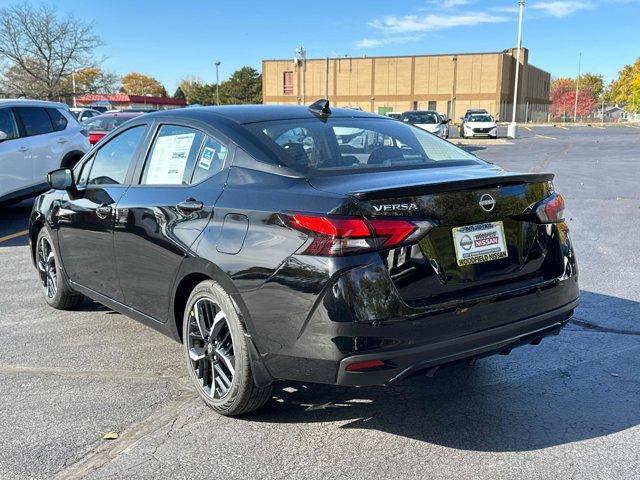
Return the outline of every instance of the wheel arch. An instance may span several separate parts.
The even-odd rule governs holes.
[[[32,216],[29,226],[29,230],[30,252],[32,261],[35,266],[35,255],[37,243],[38,236],[40,232],[45,226],[45,220],[44,215],[40,212],[35,212]]]
[[[262,387],[272,384],[275,380],[265,365],[252,337],[253,328],[251,318],[239,292],[230,277],[216,265],[206,260],[197,257],[195,258],[188,258],[184,260],[174,283],[173,293],[171,302],[168,329],[175,340],[182,343],[182,332],[184,313],[189,295],[196,286],[203,281],[212,280],[221,285],[229,295],[238,316],[248,335],[248,348],[253,378],[257,386]]]
[[[186,258],[183,262],[174,283],[169,314],[169,321],[173,336],[177,341],[182,342],[182,328],[184,312],[189,295],[198,284],[206,280],[212,280],[220,284],[230,296],[239,317],[248,333],[251,334],[252,328],[248,312],[237,289],[228,275],[212,262],[197,257],[195,258]]]

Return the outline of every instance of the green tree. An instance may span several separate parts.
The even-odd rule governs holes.
[[[173,98],[176,99],[186,100],[186,97],[184,92],[180,86],[178,86],[173,95]]]
[[[116,74],[104,71],[97,67],[88,67],[75,71],[75,91],[77,95],[96,93],[112,93],[118,90],[119,78]],[[61,91],[64,96],[69,96],[73,94],[73,80],[72,75],[67,76],[63,81],[61,85]]]
[[[131,72],[122,77],[122,83],[121,92],[131,95],[149,95],[153,96],[166,97],[167,93],[163,85],[156,79],[152,77],[135,72]]]
[[[220,99],[222,104],[251,104],[262,103],[262,79],[261,74],[251,67],[245,66],[235,71],[228,80],[221,82],[220,87]]]
[[[604,92],[604,83],[602,75],[590,73],[584,73],[579,78],[579,86],[581,90],[584,88],[590,91],[596,99],[601,99]]]
[[[606,95],[608,100],[617,104],[624,106],[629,110],[636,112],[640,112],[640,57],[631,65],[625,65],[620,71],[617,78],[610,84]]]

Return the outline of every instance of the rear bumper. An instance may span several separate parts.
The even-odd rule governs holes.
[[[437,368],[448,364],[467,359],[472,359],[498,353],[506,354],[513,348],[531,343],[536,344],[544,337],[553,334],[558,334],[572,316],[574,308],[579,304],[577,298],[571,302],[552,311],[512,323],[456,338],[432,344],[392,351],[349,356],[339,363],[336,384],[348,386],[362,386],[386,384],[397,380],[417,371]],[[372,370],[351,372],[346,369],[348,365],[369,360],[382,360],[386,365]]]

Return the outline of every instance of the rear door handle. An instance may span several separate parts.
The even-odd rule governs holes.
[[[112,207],[108,205],[104,204],[96,208],[96,214],[99,218],[104,219],[105,219],[110,215],[112,211]]]
[[[199,211],[203,209],[203,202],[198,201],[192,198],[190,198],[176,205],[177,209],[186,212],[192,212]]]
[[[66,143],[68,140],[64,138],[60,138],[56,141],[58,141],[58,143]]]
[[[24,152],[28,151],[28,147],[24,146],[22,146],[18,148],[18,151],[23,152]]]

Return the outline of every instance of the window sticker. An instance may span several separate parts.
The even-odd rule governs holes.
[[[216,149],[209,147],[205,147],[200,157],[198,165],[201,169],[209,170],[212,162],[216,154]]]
[[[195,137],[195,133],[182,134],[158,137],[155,144],[150,161],[150,166],[147,177],[146,183],[151,184],[181,184],[184,174],[189,154]]]

